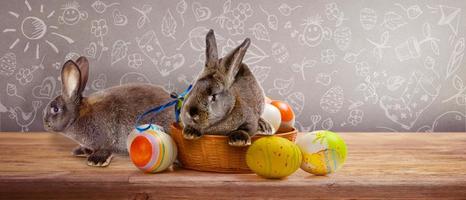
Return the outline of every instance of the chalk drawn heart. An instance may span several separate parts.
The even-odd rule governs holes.
[[[43,81],[41,85],[35,86],[32,91],[32,95],[36,98],[46,99],[50,99],[53,97],[56,86],[56,82],[54,78],[55,77],[49,76],[51,77],[46,77]]]
[[[170,74],[170,72],[171,72],[179,68],[184,64],[185,60],[184,56],[181,54],[175,54],[177,55],[169,56],[164,56],[161,61],[161,65],[159,71],[160,72],[162,76],[166,76]]]
[[[84,49],[84,53],[87,57],[94,58],[95,58],[97,49],[97,46],[95,42],[92,42],[88,45],[90,46]]]
[[[203,6],[199,3],[198,2],[194,2],[192,5],[192,9],[197,22],[202,21],[204,21],[209,19],[211,15],[211,10],[207,7]]]
[[[126,16],[122,14],[121,13],[118,9],[115,9],[113,12],[113,20],[115,25],[119,26],[123,26],[127,24],[127,16]]]

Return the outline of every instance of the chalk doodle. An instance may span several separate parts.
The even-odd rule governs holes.
[[[323,49],[321,52],[321,62],[324,63],[329,64],[333,64],[336,58],[336,55],[333,49]]]
[[[120,78],[120,85],[128,84],[129,83],[151,83],[148,77],[145,75],[141,73],[135,72],[129,72],[125,74]]]
[[[425,23],[423,26],[423,33],[425,37],[425,39],[418,41],[415,37],[411,37],[407,39],[408,40],[400,44],[395,47],[395,51],[398,59],[402,62],[406,60],[413,59],[420,57],[421,49],[420,50],[421,45],[427,42],[429,42],[431,48],[435,55],[440,55],[438,43],[439,39],[435,38],[431,36],[431,28],[429,24]]]
[[[14,72],[16,69],[16,56],[14,53],[10,52],[8,53],[7,53],[0,58],[0,75],[11,76]]]
[[[319,15],[315,16],[317,17],[306,19],[304,24],[301,25],[304,27],[302,31],[298,36],[300,41],[304,44],[308,45],[310,47],[314,47],[319,45],[324,39],[328,40],[332,38],[331,37],[332,33],[330,29],[321,25],[322,21]]]
[[[344,26],[340,26],[335,29],[333,33],[333,38],[338,48],[343,51],[344,50],[346,50],[349,46],[351,42],[352,38],[351,39],[352,35],[351,31],[349,28]]]
[[[69,25],[74,25],[78,23],[87,19],[89,14],[85,11],[80,9],[80,4],[74,1],[73,2],[69,2],[62,6],[62,8],[61,8],[63,11],[62,15],[58,17],[59,23],[63,23]]]
[[[18,94],[18,90],[16,86],[16,85],[9,83],[7,83],[6,87],[6,91],[8,96],[17,97],[23,100],[24,101],[25,101],[27,100],[23,97],[19,95]]]
[[[294,78],[292,77],[288,79],[286,79],[278,78],[273,81],[273,88],[268,89],[268,93],[271,93],[275,91],[279,91],[277,92],[282,96],[283,96],[289,93],[295,82]]]
[[[152,6],[146,4],[144,5],[143,5],[141,9],[135,7],[131,7],[135,10],[140,14],[140,18],[139,16],[137,23],[137,28],[140,29],[147,23],[150,23],[150,19],[148,15],[149,15],[152,10]]]
[[[426,125],[421,127],[416,131],[419,132],[433,132],[440,131],[455,132],[459,132],[463,131],[466,126],[466,115],[458,111],[448,111],[441,114],[434,119],[432,125]],[[451,124],[464,124],[464,127],[460,126],[451,126]]]
[[[87,46],[84,50],[84,55],[90,58],[96,58],[97,50],[97,44],[95,42],[91,42],[88,47]]]
[[[47,19],[51,18],[54,15],[55,11],[48,12],[48,14],[44,13],[44,7],[45,6],[41,5],[39,15],[33,15],[31,6],[27,0],[25,0],[25,4],[27,8],[28,12],[23,14],[26,16],[24,16],[9,10],[9,14],[22,21],[17,23],[21,26],[17,28],[21,30],[22,35],[26,42],[23,48],[23,52],[27,52],[30,48],[31,49],[35,50],[35,58],[40,59],[41,45],[47,44],[54,52],[58,54],[59,50],[56,45],[56,44],[49,40],[50,36],[58,37],[65,40],[69,44],[74,43],[74,40],[55,31],[59,28],[56,26],[47,24]],[[9,47],[10,50],[14,48],[21,40],[18,36]],[[16,33],[18,29],[14,28],[7,28],[2,31],[5,33],[9,32],[12,33]],[[35,43],[35,47],[33,46]]]
[[[135,53],[128,55],[128,66],[135,69],[139,69],[142,65],[144,60],[139,53]]]
[[[181,0],[177,3],[176,7],[176,11],[179,15],[182,23],[182,27],[184,27],[185,23],[184,17],[183,16],[187,9],[187,4],[185,0]]]
[[[388,12],[387,11],[384,15],[384,20],[382,23],[383,26],[388,29],[392,31],[393,31],[407,24],[407,23],[404,19],[403,21],[403,17],[397,13],[392,11]]]
[[[30,130],[28,128],[33,122],[37,115],[39,107],[42,105],[42,101],[33,101],[32,104],[32,111],[28,112],[23,111],[22,107],[16,106],[13,108],[9,108],[10,117],[16,120],[17,125],[21,127],[21,132],[25,132]]]
[[[163,36],[169,37],[173,39],[175,39],[174,35],[176,32],[177,23],[172,14],[171,13],[170,9],[168,9],[162,20],[161,28]]]
[[[278,8],[279,12],[283,15],[286,16],[290,16],[293,12],[295,10],[299,8],[300,8],[304,7],[300,5],[294,6],[292,7],[285,3],[282,3]]]
[[[352,126],[356,126],[362,122],[364,114],[364,111],[363,111],[359,109],[354,109],[352,110],[351,110],[346,120],[346,122],[342,123],[341,126],[345,126],[347,123]]]
[[[325,13],[328,19],[332,21],[335,20],[336,23],[335,26],[338,27],[341,25],[344,20],[348,20],[344,17],[344,13],[341,11],[336,3],[332,2],[333,3],[326,4],[325,7]]]
[[[44,57],[43,56],[41,63],[40,63],[37,65],[33,65],[30,67],[26,67],[20,68],[16,74],[15,78],[21,85],[25,85],[31,82],[33,78],[35,72],[39,69],[44,70],[43,61],[46,58]]]
[[[465,95],[466,89],[466,85],[465,85],[463,80],[457,75],[455,75],[452,80],[452,84],[455,90],[456,90],[456,94],[442,101],[442,103],[445,103],[451,100],[455,99],[457,104],[460,105],[466,105],[466,93]]]
[[[124,26],[128,23],[128,19],[126,15],[123,15],[119,9],[114,9],[112,13],[113,19],[113,21],[114,25],[119,26]]]
[[[450,56],[447,67],[446,78],[448,78],[450,77],[457,71],[461,64],[463,60],[465,47],[465,41],[464,37],[463,37],[459,39],[455,45],[453,50]]]
[[[320,84],[324,86],[327,86],[331,84],[332,80],[332,75],[336,73],[337,73],[337,71],[333,71],[330,73],[318,73],[315,79],[315,82]]]
[[[196,21],[201,22],[199,21],[204,21],[208,20],[211,16],[211,11],[208,7],[204,6],[203,6],[198,2],[193,2],[192,5],[192,10],[194,14]]]
[[[313,128],[309,129],[313,131],[316,130],[317,126],[317,125],[320,121],[323,118],[319,115],[311,115],[310,117],[312,125],[311,123],[311,127]]]
[[[372,49],[373,55],[379,59],[382,59],[383,57],[383,50],[389,48],[391,48],[391,46],[387,45],[389,40],[389,36],[390,36],[388,31],[384,31],[380,37],[380,42],[375,42],[369,39],[367,39],[373,46],[374,44],[374,48]]]
[[[261,6],[259,6],[260,10],[267,16],[268,27],[273,30],[277,30],[278,28],[278,20],[277,16],[268,12]]]
[[[139,48],[145,56],[149,58],[156,67],[159,72],[162,76],[168,76],[172,72],[179,68],[184,64],[185,60],[184,56],[182,54],[168,55],[166,54],[161,45],[154,31],[152,30],[147,32],[143,35],[141,37],[137,37],[136,40]]]
[[[376,26],[377,20],[378,19],[377,14],[374,9],[370,8],[362,8],[360,12],[360,23],[364,30],[370,30],[372,29]]]
[[[101,75],[100,73],[96,79],[92,81],[91,85],[91,89],[95,91],[99,91],[105,89],[106,87],[107,80],[107,76],[105,74],[101,73]]]
[[[360,56],[362,52],[366,50],[364,49],[362,49],[358,52],[346,52],[343,58],[343,60],[350,64],[356,62],[358,58],[359,54]]]
[[[100,48],[100,52],[98,58],[96,59],[100,60],[102,56],[103,52],[108,51],[109,49],[104,43],[104,36],[106,36],[108,32],[108,28],[109,30],[107,23],[105,19],[101,19],[97,20],[92,20],[91,23],[91,32],[98,40],[98,42],[97,43]]]
[[[212,18],[215,22],[219,24],[221,28],[226,28],[231,35],[240,35],[244,34],[244,25],[247,19],[251,17],[253,13],[253,9],[252,11],[251,6],[249,3],[239,3],[236,8],[231,8],[231,0],[226,0],[223,5],[223,13],[216,17]]]
[[[461,8],[453,7],[445,5],[431,6],[427,6],[431,11],[433,13],[440,13],[440,18],[438,22],[436,23],[439,25],[447,25],[453,33],[455,37],[458,33],[458,29],[460,22],[461,15],[460,17]]]
[[[398,76],[393,76],[389,77],[387,81],[386,82],[386,86],[388,90],[392,91],[396,91],[402,86],[403,86],[406,81],[406,79],[404,77],[400,76],[396,75]]]
[[[329,113],[335,113],[339,112],[343,105],[344,101],[344,95],[343,90],[340,86],[336,86],[331,88],[321,97],[320,101],[320,105],[321,109]]]
[[[94,2],[91,6],[97,13],[102,14],[109,8],[115,6],[120,5],[120,3],[112,3],[108,4],[102,1],[98,0]]]
[[[292,64],[291,69],[294,72],[300,73],[303,80],[306,80],[305,73],[305,69],[310,69],[314,67],[316,65],[317,61],[310,59],[308,59],[305,57],[304,56],[301,62],[302,63],[298,63]]]
[[[129,42],[126,42],[122,40],[118,40],[112,45],[111,56],[111,65],[113,65],[126,57],[128,49]]]
[[[48,76],[50,77],[47,77],[43,80],[41,85],[36,85],[38,86],[33,87],[32,92],[33,97],[40,99],[52,99],[56,90],[56,83],[57,85],[55,78],[52,76]]]
[[[270,38],[268,30],[265,27],[262,23],[256,23],[250,30],[252,31],[254,36],[257,40],[270,41]]]
[[[417,19],[421,14],[422,16],[423,12],[420,6],[418,5],[413,5],[406,8],[406,7],[398,3],[395,3],[395,5],[399,7],[405,11],[408,18],[412,20]]]
[[[413,127],[413,126],[421,115],[432,103],[437,97],[439,93],[440,87],[439,85],[433,85],[430,78],[420,73],[416,72],[412,74],[410,79],[407,84],[407,87],[404,91],[401,97],[392,97],[387,95],[381,96],[379,105],[385,112],[385,114],[389,119],[398,124],[405,129],[409,129]]]
[[[326,118],[326,119],[322,121],[321,126],[322,129],[325,130],[330,130],[332,129],[334,124],[333,120],[330,117]]]
[[[277,63],[283,63],[287,61],[289,57],[289,52],[285,45],[281,43],[275,42],[272,46],[272,55],[274,59]]]

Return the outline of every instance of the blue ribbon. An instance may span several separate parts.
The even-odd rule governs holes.
[[[139,115],[136,121],[136,129],[141,132],[145,131],[151,128],[152,120],[147,127],[142,127],[138,125],[141,120],[147,115],[153,113],[158,113],[162,111],[171,106],[176,105],[175,108],[175,114],[176,122],[179,122],[179,118],[181,107],[186,95],[191,91],[193,85],[189,85],[189,86],[184,92],[179,95],[175,93],[170,94],[170,98],[176,99],[163,105],[155,107],[151,109],[144,112],[143,114]]]

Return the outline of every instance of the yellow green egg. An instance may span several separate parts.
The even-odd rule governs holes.
[[[307,172],[317,175],[326,175],[334,172],[341,168],[344,163],[346,159],[347,153],[347,148],[345,143],[343,139],[337,134],[333,132],[325,130],[322,130],[306,133],[305,133],[297,138],[296,143],[299,147],[303,155],[303,161],[300,168]]]
[[[249,168],[253,171],[260,176],[267,178],[282,178],[290,175],[296,171],[300,167],[302,160],[302,155],[297,145],[287,139],[275,136],[266,136],[268,137],[263,137],[255,141],[249,148],[246,155],[246,161]]]

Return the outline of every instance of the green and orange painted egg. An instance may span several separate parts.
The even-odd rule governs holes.
[[[325,130],[318,131],[310,132],[299,136],[296,141],[296,143],[299,147],[303,155],[303,161],[301,167],[304,171],[308,172],[315,175],[326,175],[334,172],[341,168],[344,163],[346,159],[347,153],[347,148],[345,143],[343,139],[337,134],[333,132]]]

